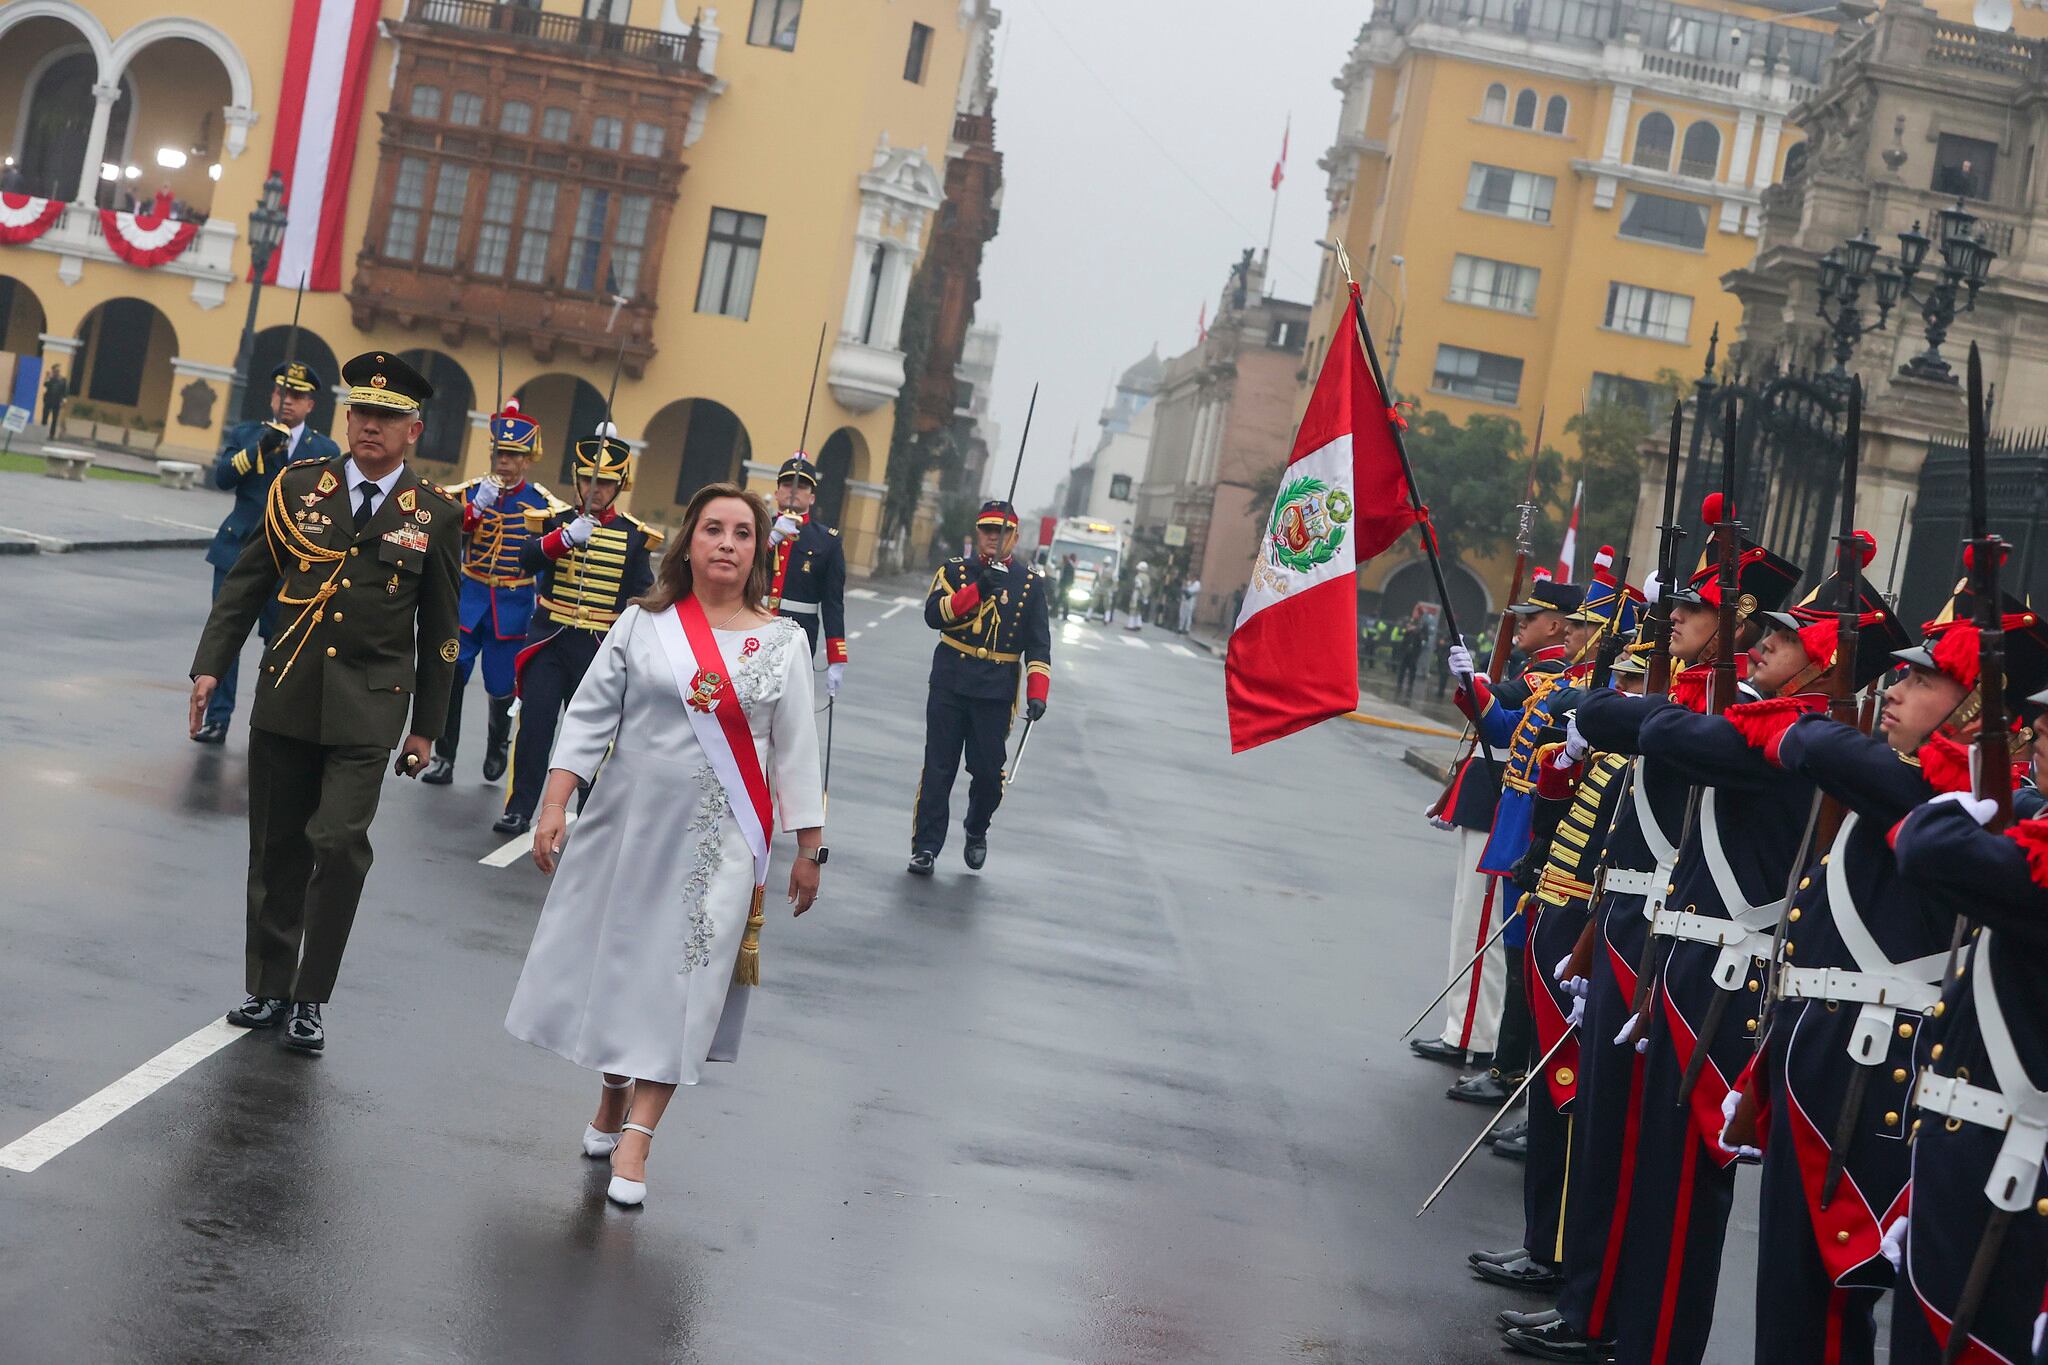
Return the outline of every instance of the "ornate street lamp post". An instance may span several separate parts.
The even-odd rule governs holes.
[[[271,257],[284,236],[288,220],[284,205],[285,184],[281,173],[273,171],[265,182],[259,203],[251,213],[249,224],[249,245],[252,274],[250,298],[233,373],[225,418],[226,423],[239,422],[250,378],[258,302]]]
[[[1940,260],[1924,298],[1916,296],[1912,287],[1914,276],[1925,264],[1930,243],[1916,222],[1911,232],[1900,234],[1902,268],[1906,281],[1903,297],[1921,303],[1928,348],[1905,365],[1901,372],[1921,378],[1950,383],[1956,382],[1947,362],[1938,350],[1958,312],[1972,312],[1996,252],[1987,244],[1984,231],[1959,197],[1955,205],[1936,214]],[[1959,308],[1958,292],[1968,291]]]
[[[1846,366],[1861,338],[1870,332],[1885,330],[1888,315],[1900,296],[1905,277],[1889,267],[1873,272],[1878,246],[1866,227],[1859,235],[1825,254],[1820,260],[1818,313],[1831,329],[1835,364],[1829,378],[1846,385],[1849,377]],[[1875,323],[1866,322],[1858,297],[1866,285],[1873,285],[1878,314]]]

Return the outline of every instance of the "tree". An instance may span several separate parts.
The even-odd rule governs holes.
[[[1642,464],[1641,448],[1653,431],[1651,419],[1640,406],[1604,402],[1573,417],[1566,423],[1565,432],[1577,438],[1580,454],[1575,476],[1583,483],[1581,542],[1588,546],[1613,545],[1618,551],[1626,548],[1635,518],[1640,491]],[[1648,570],[1631,568],[1636,577]]]
[[[1527,441],[1518,421],[1489,414],[1474,414],[1462,427],[1442,412],[1430,411],[1415,417],[1406,435],[1406,446],[1422,498],[1428,507],[1445,560],[1485,557],[1512,548],[1518,523],[1513,508],[1524,500],[1530,469],[1522,455]],[[1547,445],[1536,458],[1537,547],[1556,542],[1559,522],[1546,509],[1556,500],[1563,469],[1563,456]]]

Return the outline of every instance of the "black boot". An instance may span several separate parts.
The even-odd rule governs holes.
[[[454,778],[454,766],[452,760],[437,751],[418,780],[427,785],[451,785]]]
[[[532,817],[507,809],[492,826],[493,831],[500,834],[519,835],[528,832]]]
[[[226,1022],[234,1026],[255,1029],[269,1028],[278,1024],[285,1016],[287,1001],[277,998],[251,996],[241,1005],[230,1010],[225,1016]]]
[[[1471,1268],[1477,1276],[1490,1282],[1508,1287],[1546,1293],[1552,1293],[1562,1281],[1561,1272],[1556,1268],[1525,1258],[1502,1265],[1485,1262],[1473,1263]]]
[[[316,1053],[324,1049],[325,1036],[321,1015],[321,1005],[317,1003],[304,1002],[291,1004],[285,1035],[285,1045],[301,1052]]]
[[[1523,1354],[1550,1360],[1581,1362],[1597,1365],[1612,1359],[1612,1349],[1609,1344],[1592,1340],[1560,1318],[1545,1325],[1526,1327],[1509,1327],[1503,1334],[1504,1344]]]
[[[966,864],[970,869],[979,870],[984,866],[987,855],[987,843],[985,838],[970,838],[966,840],[963,849],[963,857]]]
[[[515,698],[508,696],[489,698],[490,708],[486,742],[487,747],[482,770],[484,779],[489,782],[498,782],[507,771],[512,730],[512,709]]]
[[[1468,1066],[1484,1066],[1490,1062],[1491,1054],[1483,1052],[1471,1052],[1438,1039],[1412,1040],[1409,1045],[1412,1053],[1422,1058],[1461,1068]]]
[[[912,855],[906,870],[912,875],[933,876],[935,857],[933,853],[923,850],[915,850]]]

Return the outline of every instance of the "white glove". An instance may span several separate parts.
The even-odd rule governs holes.
[[[1583,996],[1576,996],[1573,1001],[1572,1007],[1567,1017],[1567,1025],[1574,1028],[1580,1026],[1583,1022],[1586,1001]]]
[[[1567,956],[1559,960],[1553,969],[1552,976],[1553,980],[1562,984],[1567,981],[1566,970],[1570,963],[1571,957]]]
[[[486,478],[477,485],[471,501],[478,510],[488,510],[494,506],[499,499],[501,490],[494,480]]]
[[[1727,1141],[1727,1128],[1732,1123],[1743,1093],[1731,1089],[1724,1097],[1721,1107],[1723,1118],[1723,1128],[1717,1138],[1717,1144],[1723,1151],[1741,1158],[1761,1159],[1763,1154],[1760,1149],[1741,1144],[1730,1146]]]
[[[1447,659],[1450,672],[1456,677],[1463,679],[1470,679],[1475,671],[1471,651],[1461,643],[1450,646],[1447,652]]]
[[[2041,1351],[2044,1335],[2044,1331],[2048,1331],[2048,1311],[2036,1317],[2032,1342],[2034,1351],[2038,1357]]]
[[[841,686],[845,668],[845,664],[836,662],[828,665],[826,672],[826,683],[828,695],[835,697]]]
[[[1884,1231],[1879,1250],[1895,1270],[1903,1270],[1905,1243],[1908,1218],[1902,1215],[1891,1223]],[[2035,1341],[2037,1348],[2040,1340],[2041,1328],[2037,1321]]]
[[[769,535],[770,546],[778,545],[782,540],[795,535],[800,531],[802,523],[793,513],[783,512],[774,522]]]
[[[1989,798],[1977,798],[1967,791],[1954,791],[1941,793],[1932,798],[1928,804],[1954,803],[1960,806],[1981,826],[1987,826],[1997,811],[1997,803]]]
[[[1618,1045],[1628,1044],[1633,1040],[1634,1050],[1639,1054],[1646,1053],[1649,1041],[1647,1037],[1637,1039],[1635,1036],[1642,1022],[1642,1015],[1632,1014],[1613,1041]]]
[[[1654,604],[1658,602],[1662,594],[1662,585],[1658,574],[1654,571],[1646,577],[1642,590],[1646,604]]]
[[[1429,823],[1432,827],[1441,830],[1449,831],[1457,828],[1453,822],[1438,815],[1428,817]]]
[[[572,546],[582,546],[589,541],[596,527],[596,522],[587,515],[580,515],[563,528],[564,539]]]
[[[1579,730],[1575,713],[1567,720],[1566,737],[1563,749],[1563,754],[1568,763],[1575,764],[1583,761],[1592,751],[1592,747]]]

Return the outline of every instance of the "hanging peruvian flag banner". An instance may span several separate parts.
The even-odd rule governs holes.
[[[159,194],[149,208],[133,212],[98,210],[102,233],[114,254],[130,265],[146,269],[158,267],[181,256],[196,237],[198,225],[170,217],[171,197],[167,191]]]
[[[288,224],[280,246],[272,255],[266,281],[295,284],[303,277],[311,291],[341,290],[345,251],[342,239],[351,177],[362,120],[368,71],[376,43],[381,0],[294,0],[269,168],[284,178]]]
[[[1354,282],[1345,318],[1337,327],[1295,439],[1226,654],[1226,693],[1233,753],[1242,751],[1353,710],[1358,702],[1356,571],[1423,518],[1412,504],[1392,426],[1399,419],[1377,386],[1361,343],[1362,299]]]
[[[1575,569],[1576,541],[1582,507],[1583,485],[1581,480],[1576,485],[1568,523],[1564,535],[1555,572],[1555,581],[1568,584],[1572,582]]]
[[[63,200],[0,192],[0,245],[20,245],[33,241],[46,233],[61,218],[65,204]]]

